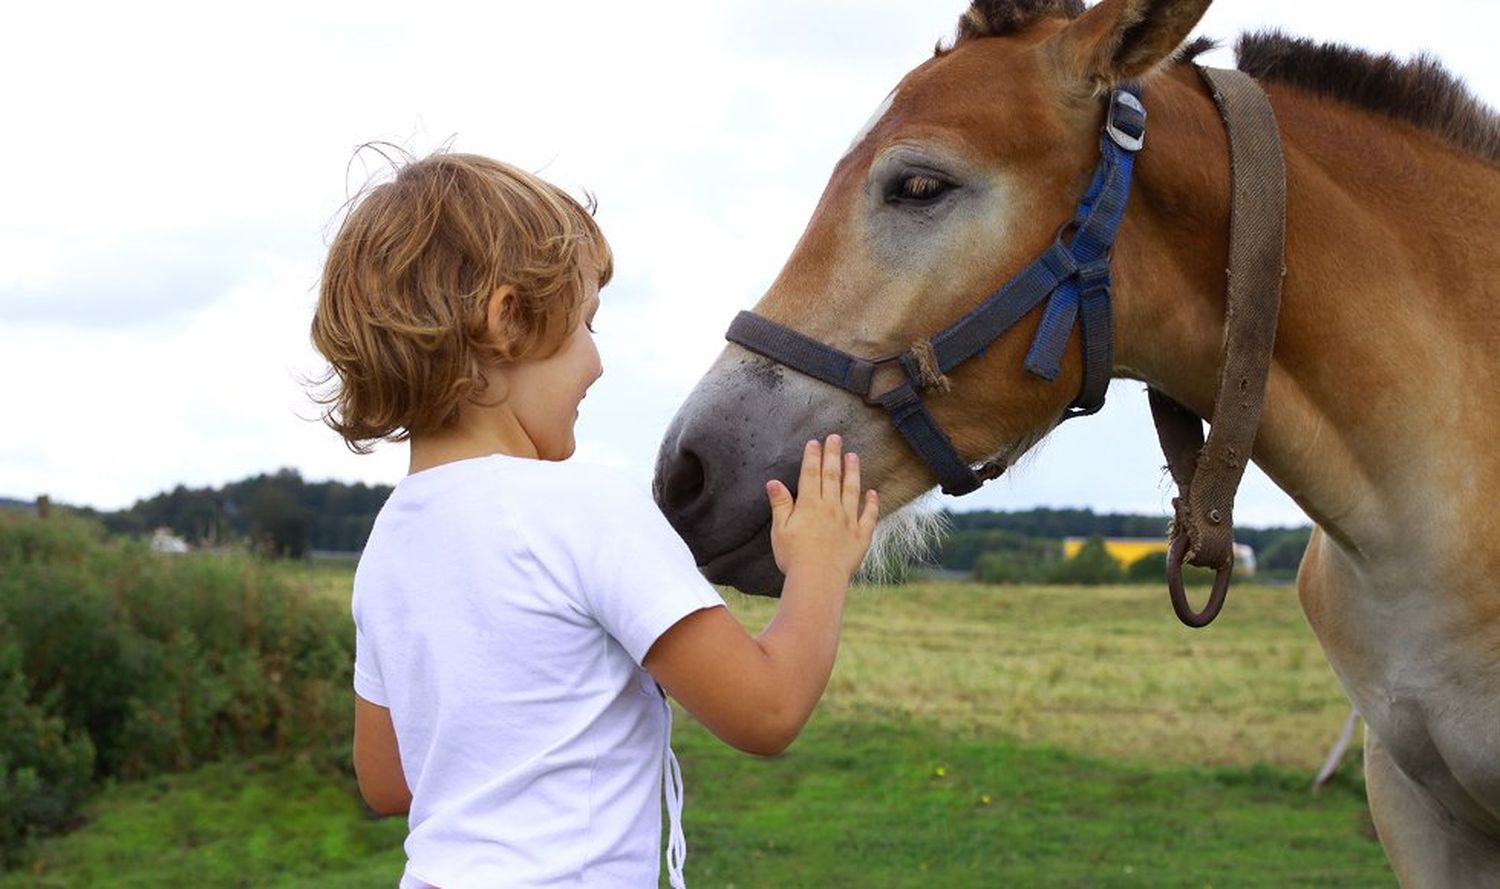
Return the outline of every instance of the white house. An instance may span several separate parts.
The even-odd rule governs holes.
[[[160,527],[153,531],[150,546],[154,552],[172,554],[182,554],[190,551],[190,546],[185,540],[173,534],[170,528]]]

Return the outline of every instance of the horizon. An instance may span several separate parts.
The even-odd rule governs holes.
[[[190,491],[217,490],[254,479],[274,477],[288,470],[297,472],[294,467],[282,467],[275,470],[256,473],[209,487],[192,487],[179,483],[116,509],[106,509],[87,504],[58,500],[43,492],[37,497],[48,496],[50,507],[68,509],[86,509],[102,515],[129,511],[142,503],[157,497],[167,495],[180,488]],[[934,511],[958,514],[991,513],[1012,514],[1031,512],[1054,512],[1081,511],[1104,517],[1155,518],[1155,513],[1095,509],[1091,507],[1060,507],[1040,505],[1012,508],[998,508],[990,507],[959,510],[936,506]],[[298,472],[299,479],[306,485],[342,484],[348,486],[360,485],[374,489],[393,486],[382,482],[349,481],[335,478],[313,479],[305,477]],[[1304,519],[1301,523],[1281,524],[1237,523],[1236,527],[1260,531],[1298,529],[1311,526],[1310,520]],[[38,498],[26,499],[0,492],[0,508],[34,508]]]

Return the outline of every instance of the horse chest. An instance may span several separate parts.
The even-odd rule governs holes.
[[[1500,733],[1493,707],[1488,714],[1474,711],[1464,701],[1424,700],[1407,697],[1369,706],[1368,726],[1402,772],[1425,791],[1452,818],[1500,842]]]
[[[1305,611],[1348,695],[1374,735],[1398,767],[1452,817],[1500,840],[1500,656],[1500,628],[1478,622],[1461,606],[1463,583],[1455,577],[1444,583],[1417,580],[1399,566],[1380,571],[1357,565],[1334,552],[1326,540],[1311,550],[1300,583]]]

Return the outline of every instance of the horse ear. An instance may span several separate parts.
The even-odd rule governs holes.
[[[1163,63],[1185,39],[1210,5],[1211,0],[1102,0],[1049,40],[1064,76],[1080,84],[1092,94],[1103,92],[1118,82],[1141,77]]]

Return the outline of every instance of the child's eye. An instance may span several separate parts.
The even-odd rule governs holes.
[[[597,333],[592,321],[585,322],[585,326],[588,331],[591,335]]]

